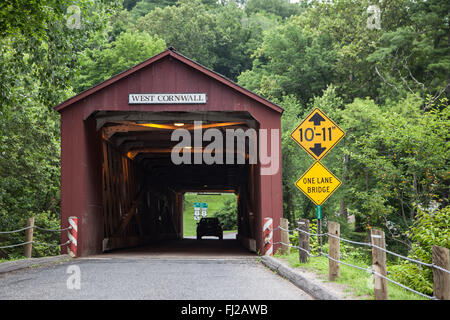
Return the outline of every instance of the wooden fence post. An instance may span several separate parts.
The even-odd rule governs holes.
[[[450,274],[436,268],[433,268],[434,295],[437,299],[442,300],[450,300]],[[450,260],[449,251],[447,248],[436,246],[432,246],[432,260],[433,264],[447,270],[450,270]]]
[[[300,263],[304,263],[308,262],[309,256],[307,252],[311,251],[310,250],[309,241],[309,234],[303,233],[305,232],[298,231],[298,242],[299,248],[305,249],[303,250],[299,249],[299,261]],[[299,219],[298,224],[298,229],[302,230],[309,233],[309,220],[307,219]]]
[[[290,244],[289,235],[288,227],[289,229],[288,219],[282,218],[280,218],[280,227],[283,228],[279,230],[281,230],[281,243],[282,241],[281,249],[281,253],[286,254],[284,253],[289,253],[290,249],[289,244]]]
[[[330,236],[328,237],[329,245],[329,255],[332,259],[330,259],[329,260],[329,280],[334,281],[335,279],[340,277],[340,263],[332,260],[333,259],[338,260],[340,260],[340,240],[336,238]],[[336,222],[328,221],[328,233],[336,237],[340,237],[340,224]]]
[[[372,246],[372,270],[380,274],[385,277],[387,276],[386,255],[385,251]],[[388,293],[387,280],[378,276],[374,274],[374,292],[375,300],[388,300]],[[383,231],[376,229],[371,229],[371,238],[372,244],[381,248],[385,250],[385,235]]]
[[[24,245],[24,253],[26,258],[31,258],[32,256],[32,243],[33,239],[34,221],[34,217],[32,217],[27,219],[27,227],[29,227],[29,228],[25,230],[25,242],[31,242],[29,243]]]

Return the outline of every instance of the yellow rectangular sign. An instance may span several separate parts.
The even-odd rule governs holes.
[[[345,132],[336,124],[323,112],[319,108],[315,108],[302,122],[291,134],[292,139],[296,141],[302,148],[316,160],[320,160],[345,136]]]
[[[341,185],[341,181],[332,173],[324,166],[319,162],[315,162],[303,175],[300,179],[297,180],[296,185],[301,191],[317,205],[322,205],[335,190]]]

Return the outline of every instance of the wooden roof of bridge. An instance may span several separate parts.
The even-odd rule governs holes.
[[[150,65],[167,57],[170,57],[179,61],[197,70],[211,78],[260,103],[268,108],[281,114],[284,110],[279,106],[263,97],[252,92],[239,85],[222,75],[209,69],[177,52],[173,48],[169,48],[164,51],[123,72],[116,75],[109,79],[82,92],[54,107],[56,111],[61,112],[66,108],[87,97],[109,86]]]

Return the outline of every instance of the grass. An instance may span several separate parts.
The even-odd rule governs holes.
[[[367,272],[341,264],[340,267],[340,278],[335,281],[348,287],[348,292],[354,296],[362,300],[374,300],[373,285],[373,276]],[[322,276],[328,277],[328,259],[325,257],[310,258],[309,263],[299,263],[298,252],[291,252],[293,253],[283,255],[276,253],[275,257],[287,261],[291,267],[303,269],[314,272]],[[404,289],[388,281],[388,294],[389,300],[427,300],[427,299]],[[344,262],[368,269],[369,265],[365,265],[360,261],[356,261],[346,260]]]
[[[207,211],[208,217],[214,216],[214,213],[220,209],[226,200],[232,199],[236,199],[236,195],[232,193],[226,193],[215,195],[199,195],[196,193],[186,193],[184,197],[183,227],[184,236],[196,236],[196,224],[197,222],[194,218],[194,208],[193,206],[194,202],[203,202],[208,203],[208,207]],[[229,231],[224,231],[224,233],[235,231],[233,230],[227,230]]]
[[[24,256],[19,256],[21,257],[12,257],[8,259],[0,258],[0,263],[8,262],[12,261],[21,260],[28,259]]]

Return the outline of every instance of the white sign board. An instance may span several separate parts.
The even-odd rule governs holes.
[[[206,93],[147,93],[145,94],[129,94],[129,104],[206,104],[207,100],[207,96]]]
[[[195,220],[199,220],[200,218],[200,209],[199,207],[195,207],[194,210],[194,218]]]

